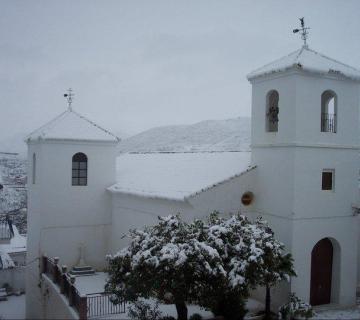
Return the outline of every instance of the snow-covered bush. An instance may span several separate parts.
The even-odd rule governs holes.
[[[279,318],[282,319],[290,320],[298,317],[308,319],[314,316],[314,312],[310,304],[304,302],[293,293],[291,293],[290,296],[290,301],[279,308]]]
[[[114,293],[114,302],[120,301],[124,296],[126,300],[134,301],[139,298],[146,298],[153,297],[159,301],[172,300],[176,307],[180,319],[187,319],[187,313],[186,302],[198,301],[200,293],[205,292],[207,285],[213,276],[220,277],[225,274],[219,254],[205,242],[204,233],[198,223],[191,225],[184,222],[177,216],[159,217],[159,223],[152,227],[147,227],[143,230],[131,230],[129,235],[131,239],[130,245],[122,250],[114,256],[109,258],[109,272],[110,278],[106,288]]]
[[[128,310],[128,315],[130,319],[135,320],[160,320],[162,315],[161,311],[160,311],[157,303],[153,306],[145,302],[138,300],[140,301],[136,301],[131,304]]]
[[[264,221],[260,220],[253,223],[244,216],[239,214],[226,218],[220,217],[218,213],[214,212],[207,221],[197,220],[191,223],[186,223],[180,219],[179,215],[159,218],[158,224],[152,227],[147,227],[143,230],[131,230],[129,236],[131,240],[130,245],[119,252],[114,256],[109,256],[109,280],[105,288],[113,293],[113,299],[115,303],[123,300],[134,301],[140,298],[154,298],[158,301],[175,304],[178,314],[178,319],[187,320],[187,312],[186,303],[194,303],[212,311],[216,315],[222,315],[227,320],[235,320],[242,319],[246,313],[245,304],[251,289],[264,282],[273,283],[282,280],[285,276],[286,272],[280,268],[282,261],[278,258],[282,255],[283,245],[276,241],[271,230]]]
[[[257,283],[259,264],[263,263],[263,252],[261,239],[263,235],[264,231],[249,221],[246,217],[239,214],[233,215],[229,218],[222,218],[216,211],[210,215],[206,228],[208,244],[215,249],[220,255],[225,272],[225,279],[216,279],[213,285],[209,287],[202,297],[201,305],[211,310],[216,316],[221,315],[228,319],[242,319],[246,313],[245,305],[251,288],[255,287]]]

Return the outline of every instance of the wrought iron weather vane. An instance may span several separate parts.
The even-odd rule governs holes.
[[[72,105],[74,94],[72,89],[70,88],[69,88],[67,93],[64,94],[64,96],[67,100],[69,110],[72,110]]]
[[[308,47],[307,42],[308,34],[309,34],[308,30],[310,29],[309,27],[305,27],[304,17],[300,18],[299,18],[301,26],[301,28],[297,29],[293,29],[293,33],[298,33],[300,32],[302,40],[304,41],[304,47]]]

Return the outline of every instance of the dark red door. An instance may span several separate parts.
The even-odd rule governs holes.
[[[326,304],[330,303],[331,295],[332,266],[333,260],[333,247],[331,241],[326,238],[319,241],[314,247],[312,251],[311,266],[311,277],[310,300],[310,304],[315,306],[316,305]]]

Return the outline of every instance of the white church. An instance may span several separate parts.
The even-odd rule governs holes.
[[[274,307],[287,300],[288,292],[295,292],[299,297],[313,305],[333,305],[348,306],[355,305],[357,286],[360,282],[359,237],[359,141],[360,71],[312,50],[305,44],[302,48],[250,73],[247,77],[252,85],[251,152],[240,152],[232,157],[226,154],[182,155],[117,155],[118,138],[81,115],[71,108],[29,135],[26,140],[28,147],[28,223],[27,284],[26,309],[28,318],[68,317],[76,319],[76,314],[62,310],[63,297],[45,279],[40,268],[42,256],[54,257],[69,270],[79,263],[79,248],[83,248],[80,258],[97,271],[106,269],[106,255],[117,251],[128,243],[124,235],[131,228],[154,224],[159,216],[180,212],[184,220],[205,217],[215,209],[225,214],[240,212],[251,218],[262,216],[268,221],[278,237],[292,254],[298,276],[274,290]],[[259,289],[253,295],[260,298],[263,292]]]

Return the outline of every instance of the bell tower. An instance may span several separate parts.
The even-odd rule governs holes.
[[[256,210],[264,216],[272,225],[281,239],[292,253],[299,276],[292,280],[290,290],[295,292],[306,301],[317,305],[317,295],[326,295],[318,288],[324,288],[324,284],[315,284],[311,277],[315,274],[315,259],[312,255],[313,249],[320,240],[327,239],[332,243],[332,258],[328,289],[328,301],[321,303],[337,303],[348,305],[355,303],[355,290],[359,271],[357,265],[358,219],[354,214],[354,206],[358,205],[359,139],[360,71],[311,49],[305,43],[300,49],[250,73],[247,78],[252,85],[252,130],[251,134],[252,156],[252,164],[257,165],[256,182]]]
[[[28,318],[42,318],[41,292],[38,286],[40,279],[39,260],[45,253],[50,257],[59,257],[61,262],[70,268],[78,263],[79,256],[79,248],[84,242],[88,246],[82,250],[87,262],[96,269],[104,267],[104,256],[108,253],[107,242],[107,236],[111,228],[111,216],[110,197],[106,189],[116,182],[116,162],[118,138],[78,113],[72,107],[73,94],[70,90],[66,96],[68,103],[68,109],[57,117],[33,132],[26,139],[28,150],[28,223],[26,286],[31,290],[26,299],[26,310]]]

